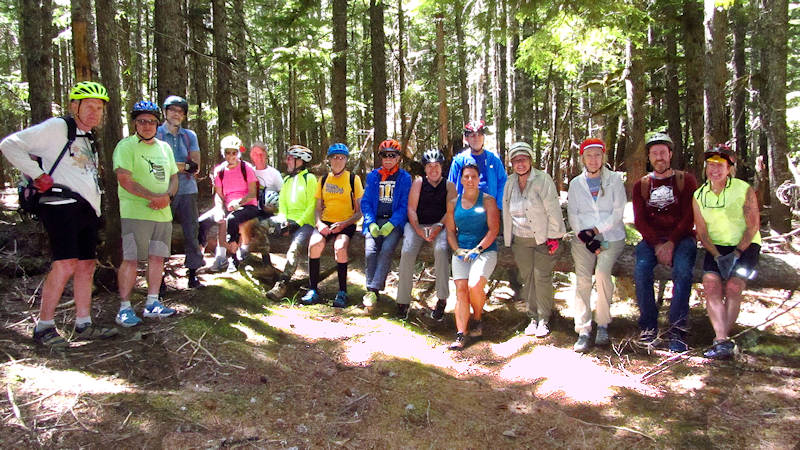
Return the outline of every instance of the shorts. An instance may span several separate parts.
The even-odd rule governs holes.
[[[171,253],[172,222],[157,222],[149,220],[131,219],[121,218],[121,225],[122,242],[123,254],[123,260],[129,261],[133,260],[144,261],[150,256],[154,256],[168,258]]]
[[[58,205],[46,204],[40,204],[40,211],[39,216],[48,234],[53,261],[69,259],[92,260],[96,259],[96,248],[98,240],[98,232],[100,221],[94,209],[87,201],[81,199],[76,202]]]
[[[742,254],[738,260],[731,275],[745,280],[751,280],[755,278],[756,274],[756,268],[758,261],[761,246],[752,242]],[[703,264],[703,273],[713,273],[720,275],[719,269],[714,258],[709,252],[705,252]],[[737,246],[727,246],[715,245],[720,254],[724,256],[734,251]]]
[[[459,280],[468,279],[470,285],[477,283],[478,279],[481,277],[488,279],[493,272],[497,262],[498,252],[493,250],[483,252],[474,260],[470,262],[459,259],[455,254],[452,256],[451,261],[453,280]]]
[[[343,230],[337,233],[332,233],[326,236],[326,240],[335,239],[338,235],[342,234],[348,236],[350,239],[355,234],[356,230],[356,224],[351,224],[343,229]],[[335,222],[331,222],[323,221],[326,225],[330,225]]]

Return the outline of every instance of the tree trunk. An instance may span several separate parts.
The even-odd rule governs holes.
[[[382,0],[370,0],[370,46],[372,75],[373,137],[373,154],[376,168],[379,163],[377,152],[379,143],[387,137],[386,66],[384,22],[384,8]]]
[[[209,6],[204,0],[189,0],[188,19],[190,38],[189,42],[193,50],[190,54],[190,60],[192,71],[191,85],[190,108],[196,107],[190,121],[190,128],[197,134],[201,155],[201,169],[199,173],[204,174],[209,173],[209,169],[215,160],[216,152],[212,152],[209,143],[208,127],[203,112],[207,107],[209,99],[207,73],[209,73],[208,44],[205,24],[211,11]],[[210,189],[198,190],[201,195],[208,193]]]
[[[627,175],[625,184],[629,198],[634,183],[645,173],[646,157],[644,145],[645,125],[645,119],[646,115],[644,106],[645,96],[643,75],[644,75],[643,65],[641,57],[641,50],[633,41],[629,40],[626,45],[626,65],[624,73],[626,88],[626,95],[628,130],[625,157],[625,166]]]
[[[332,0],[333,28],[333,49],[331,83],[331,94],[333,122],[333,140],[336,142],[347,143],[347,138],[347,66],[346,62],[348,45],[347,40],[347,10],[348,4],[347,0]]]
[[[170,95],[186,96],[187,76],[188,71],[185,62],[186,25],[182,8],[183,1],[179,0],[155,0],[154,26],[155,30],[153,37],[156,56],[157,80],[157,103],[163,102],[166,97]]]
[[[702,11],[699,3],[695,0],[684,0],[683,5],[684,48],[685,56],[686,90],[686,113],[691,136],[691,144],[687,143],[687,155],[692,155],[692,165],[693,171],[698,180],[702,180],[704,143],[703,132],[704,123],[703,112],[703,66],[697,63],[703,59],[703,36]]]
[[[225,0],[213,0],[212,6],[213,22],[213,40],[215,60],[215,75],[216,79],[215,100],[218,111],[218,129],[220,137],[233,132],[233,107],[231,99],[232,95],[231,87],[232,81],[232,73],[231,60],[228,49],[227,14]]]
[[[435,40],[436,54],[436,67],[438,106],[438,129],[439,147],[448,159],[452,157],[452,150],[449,144],[448,121],[447,92],[447,85],[445,59],[444,26],[444,13],[439,11],[435,17],[436,25],[436,36]]]
[[[28,83],[28,100],[31,110],[31,124],[38,123],[52,116],[51,106],[53,85],[52,80],[51,56],[52,38],[52,0],[21,0],[20,16],[21,52],[24,58],[25,78]]]
[[[470,120],[469,103],[469,93],[467,85],[467,75],[466,68],[467,64],[466,55],[466,48],[463,18],[468,17],[465,11],[464,0],[456,0],[453,5],[455,12],[455,18],[454,23],[456,34],[458,73],[458,79],[459,95],[461,106],[461,125]]]
[[[786,100],[787,86],[788,0],[761,0],[766,36],[765,57],[764,76],[765,82],[762,97],[762,115],[765,120],[765,126],[768,144],[770,193],[771,206],[769,215],[771,227],[780,233],[785,233],[791,230],[791,212],[788,206],[781,203],[776,196],[776,190],[785,181],[793,182],[793,177],[789,170],[787,158],[788,151],[787,146]]]
[[[496,50],[498,65],[496,72],[496,79],[498,94],[498,102],[499,110],[495,121],[497,126],[497,153],[501,160],[505,162],[506,142],[506,133],[508,126],[508,89],[507,76],[508,70],[507,49],[507,35],[508,33],[506,15],[507,17],[507,4],[506,0],[500,0],[500,17],[497,18],[500,25],[500,35],[497,42]]]
[[[403,0],[398,0],[398,77],[399,114],[400,115],[401,145],[407,148],[406,135],[406,103],[404,94],[406,86],[405,73],[405,23],[403,7]]]
[[[715,0],[705,0],[705,46],[704,63],[705,75],[704,79],[705,109],[704,148],[709,148],[716,144],[726,142],[730,136],[727,119],[725,85],[728,77],[727,70],[727,48],[726,44],[727,14],[723,8],[717,7]]]
[[[685,169],[686,165],[682,138],[683,134],[681,118],[680,105],[678,64],[676,36],[677,32],[672,25],[664,34],[666,55],[665,80],[665,105],[666,117],[668,125],[668,133],[672,138],[674,143],[672,163],[672,167],[680,169]],[[679,20],[676,14],[674,6],[671,5],[664,9],[668,23],[675,23]]]
[[[231,22],[233,28],[230,34],[234,47],[234,58],[232,62],[233,75],[232,86],[234,103],[234,119],[237,130],[237,134],[248,146],[252,141],[250,126],[250,108],[248,84],[250,79],[247,60],[248,50],[248,43],[246,35],[247,27],[245,19],[243,0],[233,0],[234,18]]]
[[[734,73],[732,103],[733,131],[737,156],[740,162],[737,168],[737,176],[750,180],[752,161],[748,158],[747,139],[747,127],[746,108],[747,94],[746,90],[748,74],[746,64],[746,43],[747,21],[746,13],[740,0],[733,4],[731,11],[733,27],[733,67]]]
[[[65,91],[61,76],[61,68],[59,48],[57,44],[51,45],[52,83],[53,85],[52,94],[52,103],[58,105],[58,108],[61,114],[67,110],[67,104],[64,100],[64,93]]]

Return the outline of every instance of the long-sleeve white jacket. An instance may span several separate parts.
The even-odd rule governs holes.
[[[596,227],[603,236],[603,240],[612,241],[624,240],[626,236],[623,220],[623,213],[627,199],[624,184],[620,174],[603,167],[601,173],[601,188],[596,201],[592,198],[589,188],[585,171],[571,180],[568,191],[568,221],[575,234],[584,229]]]

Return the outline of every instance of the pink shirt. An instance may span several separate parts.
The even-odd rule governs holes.
[[[247,180],[243,180],[241,169],[238,165],[233,168],[228,168],[227,164],[223,170],[218,172],[214,180],[214,186],[222,188],[225,203],[226,207],[231,201],[245,197],[249,193],[248,184],[258,182],[254,171],[249,165],[245,164]],[[257,199],[253,198],[242,205],[258,206]],[[224,171],[224,178],[219,176]]]

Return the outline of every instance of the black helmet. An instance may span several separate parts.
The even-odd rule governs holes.
[[[724,159],[732,166],[735,164],[736,157],[735,153],[728,145],[724,144],[717,144],[708,149],[704,153],[704,160],[707,160],[715,156],[718,156]]]
[[[184,112],[184,114],[188,114],[188,103],[183,97],[172,95],[166,98],[163,104],[164,111],[166,111],[169,106],[178,106],[182,108]]]
[[[425,151],[422,156],[422,164],[425,165],[435,162],[441,163],[445,161],[445,158],[443,154],[440,150],[435,148],[430,149]]]

